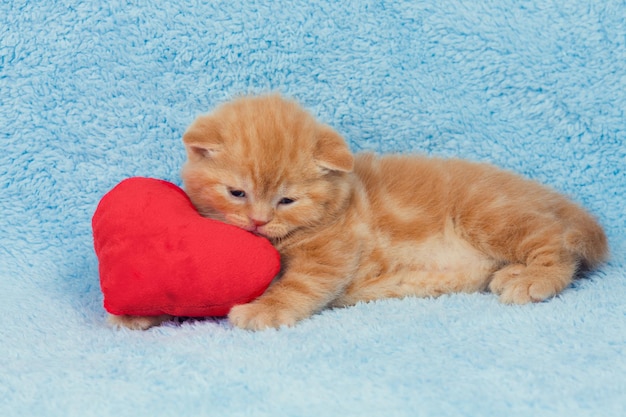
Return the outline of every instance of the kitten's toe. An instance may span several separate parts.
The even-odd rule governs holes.
[[[489,290],[495,294],[501,295],[509,285],[511,281],[517,279],[524,270],[526,266],[522,264],[512,264],[502,268],[494,273],[491,281],[489,284]]]
[[[230,322],[235,326],[243,329],[256,331],[271,328],[278,328],[282,326],[293,326],[297,321],[295,317],[286,310],[269,307],[257,302],[258,303],[252,303],[234,306],[231,310],[228,316]]]
[[[169,315],[151,316],[142,316],[120,315],[115,315],[109,314],[106,321],[113,327],[119,328],[124,327],[133,330],[146,330],[152,327],[160,325],[165,321],[169,320],[173,317]]]

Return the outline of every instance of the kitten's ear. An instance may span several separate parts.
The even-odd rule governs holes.
[[[315,157],[316,161],[320,167],[333,171],[351,172],[354,164],[354,158],[343,138],[338,133],[328,126],[322,125],[318,127],[317,140],[317,144],[315,152]]]
[[[196,158],[211,158],[222,149],[223,144],[223,140],[219,131],[217,123],[211,116],[200,116],[187,130],[183,136],[183,141],[185,145],[189,159]]]

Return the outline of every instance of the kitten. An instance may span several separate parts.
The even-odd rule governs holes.
[[[414,156],[391,155],[379,157],[368,153],[353,155],[339,133],[318,122],[297,104],[276,95],[242,98],[223,105],[211,114],[199,117],[183,136],[189,159],[181,171],[186,191],[202,215],[227,222],[269,239],[281,253],[283,271],[262,296],[248,304],[233,307],[228,317],[233,325],[252,330],[292,325],[327,307],[338,307],[388,297],[432,297],[447,293],[491,290],[505,303],[521,304],[549,299],[570,284],[578,267],[595,267],[609,256],[604,231],[592,216],[568,199],[543,186],[487,164]]]

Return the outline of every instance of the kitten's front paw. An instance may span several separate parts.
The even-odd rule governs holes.
[[[270,328],[278,328],[282,326],[293,326],[298,321],[294,314],[283,308],[273,306],[269,306],[259,302],[252,303],[234,306],[231,310],[228,316],[229,320],[233,325],[243,329],[258,331]]]

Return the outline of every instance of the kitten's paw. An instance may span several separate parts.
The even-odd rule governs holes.
[[[152,316],[141,316],[119,315],[108,314],[107,321],[111,326],[118,328],[123,327],[133,330],[146,330],[152,327],[157,326],[168,320],[172,319],[172,316],[168,315]]]
[[[494,293],[500,295],[500,301],[507,304],[524,304],[532,302],[539,302],[554,296],[564,288],[563,277],[552,277],[549,271],[533,271],[525,265],[519,264],[514,264],[505,267],[495,272],[492,280],[489,285],[489,289]]]
[[[278,328],[282,326],[293,326],[298,321],[294,314],[283,308],[273,306],[269,306],[259,302],[252,303],[234,306],[231,310],[228,316],[230,323],[237,327],[248,330],[252,330],[256,331],[271,328]]]

